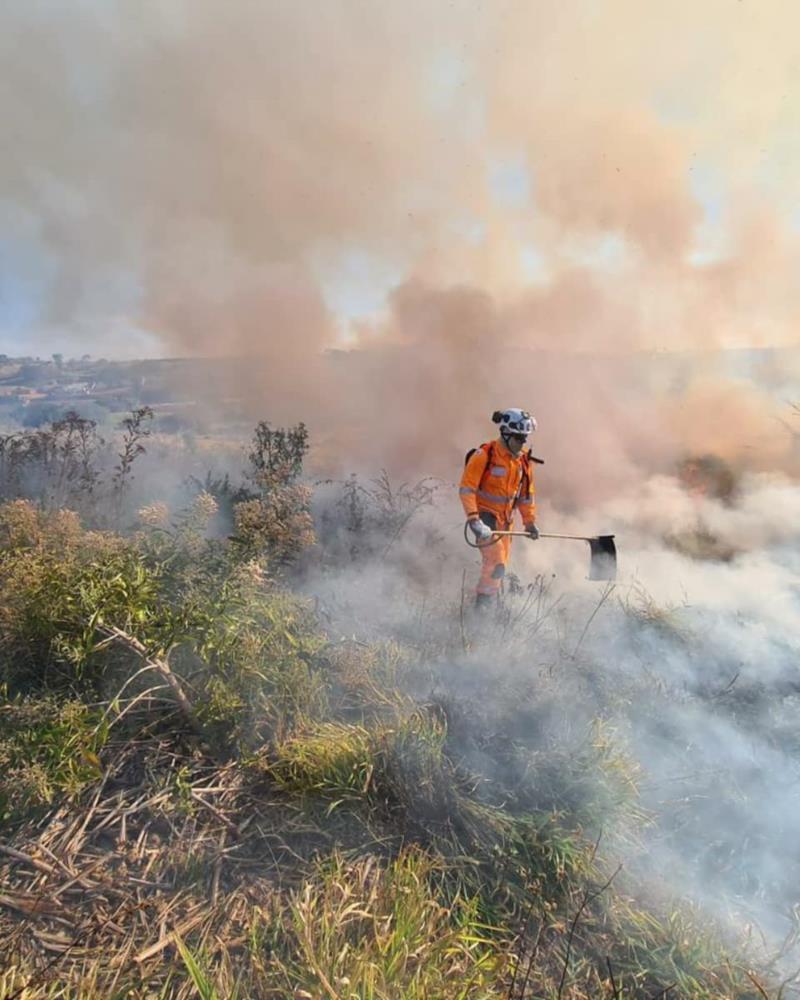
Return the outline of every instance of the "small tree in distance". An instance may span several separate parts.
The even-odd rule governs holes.
[[[264,420],[256,426],[248,455],[250,467],[246,476],[255,488],[234,506],[235,540],[254,556],[266,555],[272,565],[285,565],[291,562],[306,548],[314,543],[313,519],[310,512],[311,490],[297,482],[302,472],[304,459],[308,449],[308,430],[302,422],[291,428],[273,428]]]

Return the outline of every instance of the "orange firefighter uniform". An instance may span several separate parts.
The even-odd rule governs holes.
[[[523,448],[518,456],[513,455],[500,438],[475,450],[466,463],[458,492],[468,521],[479,517],[493,530],[510,530],[514,509],[518,508],[526,528],[535,523],[536,511],[534,482],[529,448]],[[480,548],[482,564],[477,593],[491,596],[499,591],[508,561],[512,537],[504,537]]]

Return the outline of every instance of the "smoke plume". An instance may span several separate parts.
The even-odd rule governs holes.
[[[5,72],[0,113],[7,139],[0,188],[10,266],[5,297],[35,301],[36,318],[23,326],[33,350],[57,329],[63,342],[99,352],[114,329],[144,330],[168,353],[241,357],[227,394],[244,395],[253,413],[278,422],[306,418],[316,435],[320,465],[447,472],[466,446],[486,438],[486,416],[498,405],[526,405],[541,418],[541,449],[559,458],[558,480],[574,482],[589,467],[592,482],[576,486],[575,501],[603,487],[604,476],[628,481],[641,461],[661,470],[687,447],[752,458],[775,411],[768,401],[721,384],[719,371],[688,377],[681,391],[643,379],[639,353],[796,346],[798,238],[790,208],[797,196],[796,107],[797,10],[789,4],[678,3],[663,11],[631,2],[521,3],[375,4],[346,0],[320,5],[182,0],[109,6],[87,0],[69,9],[14,0],[4,11],[0,47]],[[365,275],[348,288],[347,261],[361,261]]]

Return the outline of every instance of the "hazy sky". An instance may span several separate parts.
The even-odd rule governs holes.
[[[179,354],[255,350],[310,328],[309,348],[370,342],[384,332],[387,293],[411,279],[435,288],[470,285],[518,315],[515,339],[533,345],[612,348],[796,344],[800,297],[800,7],[788,0],[678,0],[668,5],[629,0],[495,0],[491,3],[351,0],[298,4],[284,0],[129,0],[56,3],[51,0],[8,0],[0,14],[2,161],[0,165],[0,350],[12,353]],[[574,309],[575,285],[591,286],[597,303],[583,313]],[[614,321],[593,326],[592,315],[611,311]]]

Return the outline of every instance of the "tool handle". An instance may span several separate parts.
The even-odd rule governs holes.
[[[471,540],[469,536],[469,522],[465,522],[464,533],[465,540],[470,547],[475,548],[483,548],[495,544],[500,537],[517,537],[532,538],[527,532],[507,530],[493,531],[491,540],[481,543]],[[538,537],[543,538],[573,540],[578,540],[590,543],[597,542],[597,536],[592,537],[549,533],[540,533]],[[599,536],[604,537],[612,538],[615,536]]]
[[[592,539],[586,536],[579,536],[562,534],[540,533],[538,537],[543,538],[561,539],[574,540],[591,541]],[[528,532],[516,531],[494,531],[492,535],[501,536],[524,537],[529,538]]]

